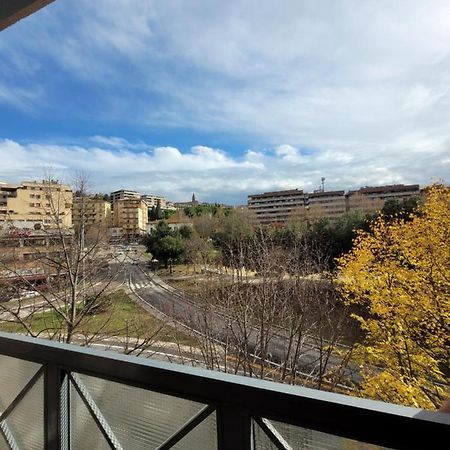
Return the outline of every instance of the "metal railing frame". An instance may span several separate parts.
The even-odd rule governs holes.
[[[67,383],[74,385],[84,402],[89,402],[75,373],[84,374],[202,403],[207,405],[164,443],[159,448],[170,448],[191,430],[215,410],[217,415],[218,450],[247,450],[252,448],[252,419],[256,421],[277,448],[286,448],[266,419],[272,420],[394,449],[420,449],[435,448],[435,444],[446,442],[450,429],[450,415],[326,392],[185,366],[39,339],[0,332],[0,354],[42,364],[41,374],[44,378],[44,431],[45,448],[49,450],[70,449],[66,392]],[[95,420],[95,404],[88,407]],[[108,441],[111,447],[115,449],[113,434]],[[108,433],[107,427],[100,426],[102,433]],[[102,417],[97,416],[98,425]]]

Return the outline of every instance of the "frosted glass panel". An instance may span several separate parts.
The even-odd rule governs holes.
[[[7,356],[0,355],[0,378],[1,382],[0,397],[0,412],[7,408],[14,399],[36,373],[42,365],[35,363]]]
[[[252,431],[253,435],[254,447],[257,450],[277,450],[277,447],[272,443],[270,439],[254,420],[252,422]]]
[[[103,450],[110,450],[110,447],[91,415],[89,411],[73,386],[72,385],[70,395],[70,413],[71,435],[72,450],[84,450],[88,449]]]
[[[384,447],[377,446],[313,430],[283,423],[271,420],[270,422],[275,429],[292,449],[305,450],[389,450]],[[254,428],[255,446],[257,450],[271,450],[276,448],[260,427],[254,422]]]
[[[204,407],[204,404],[199,403],[122,384],[84,375],[77,375],[81,380],[122,446],[128,450],[156,448],[181,427]],[[204,428],[200,428],[197,432],[199,436]],[[208,433],[208,425],[206,425],[205,437]],[[200,446],[199,448],[210,448],[207,446]]]
[[[209,416],[173,447],[173,448],[179,450],[193,450],[204,449],[213,450],[217,449],[217,442],[216,419],[216,413],[214,412]]]
[[[17,444],[19,449],[36,450],[42,450],[44,447],[44,413],[43,409],[44,401],[44,386],[43,377],[41,376],[27,393],[15,407],[6,420],[6,423]]]
[[[0,434],[0,450],[10,450],[10,448],[7,444],[7,443],[3,437],[1,433]]]

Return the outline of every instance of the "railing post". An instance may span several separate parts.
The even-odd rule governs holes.
[[[44,436],[45,450],[60,450],[64,448],[61,433],[61,401],[63,373],[57,365],[51,364],[46,364],[44,370]]]
[[[236,450],[251,450],[251,418],[248,412],[232,405],[221,405],[217,410],[217,424],[218,446],[218,450],[227,450],[231,449]]]

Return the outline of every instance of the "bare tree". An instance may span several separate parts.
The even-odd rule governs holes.
[[[212,369],[287,382],[334,390],[350,380],[349,363],[350,350],[340,344],[349,319],[342,308],[333,281],[322,276],[324,266],[314,249],[299,241],[290,248],[283,248],[270,233],[259,231],[252,235],[241,236],[229,246],[228,263],[233,269],[232,275],[219,281],[214,275],[203,284],[197,300],[202,306],[202,313],[195,324],[201,332],[200,342],[205,364]],[[249,276],[245,266],[252,269],[256,275]]]
[[[204,270],[214,261],[214,249],[210,239],[208,240],[202,239],[195,230],[187,241],[185,242],[184,260],[192,266],[195,273],[198,265],[202,266]]]
[[[0,244],[5,250],[0,258],[0,269],[3,281],[0,288],[11,300],[0,304],[0,320],[12,329],[34,336],[40,336],[67,342],[78,342],[88,346],[94,342],[120,342],[126,353],[143,353],[158,337],[164,324],[150,330],[144,328],[138,317],[124,324],[115,326],[116,311],[110,297],[118,288],[123,278],[122,271],[126,255],[114,259],[108,240],[107,226],[92,220],[93,213],[89,207],[89,196],[87,178],[79,175],[74,182],[74,222],[72,228],[67,217],[72,208],[72,191],[49,175],[42,185],[43,220],[32,229],[18,229],[11,224],[5,224]],[[38,300],[27,298],[27,294],[38,292]]]

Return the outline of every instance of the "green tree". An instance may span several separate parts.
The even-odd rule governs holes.
[[[164,221],[160,221],[147,237],[144,241],[148,251],[153,257],[155,259],[164,263],[164,264],[167,269],[171,263],[179,261],[184,252],[185,246],[185,240],[178,230],[171,230],[167,223]]]
[[[157,201],[156,210],[155,215],[156,213],[156,218],[157,220],[162,219],[163,215],[162,214],[161,207],[161,203],[159,199]]]
[[[354,240],[356,238],[358,230],[368,230],[371,219],[371,217],[366,215],[359,211],[354,211],[343,216],[333,222],[326,218],[316,220],[310,224],[304,238],[309,247],[314,246],[323,259],[328,264],[329,268],[334,269],[336,264],[336,258],[338,258],[352,249]]]
[[[166,268],[170,267],[171,272],[172,270],[172,263],[176,262],[180,259],[184,252],[185,246],[182,238],[178,236],[167,235],[159,240],[154,248],[156,251],[155,257],[160,260],[164,262]]]
[[[176,213],[176,210],[167,209],[162,211],[162,219],[165,220],[169,219],[172,216]]]
[[[188,239],[192,237],[193,232],[192,228],[186,225],[185,225],[181,227],[180,228],[178,231],[182,238],[184,239]]]
[[[156,226],[146,237],[144,241],[148,251],[154,258],[159,259],[157,255],[159,254],[158,244],[161,239],[171,234],[171,230],[165,221],[159,221]]]
[[[168,225],[165,221],[162,221],[158,222],[155,228],[151,231],[150,236],[156,239],[160,239],[166,236],[171,235],[172,231]]]
[[[156,207],[153,205],[151,209],[148,212],[148,217],[149,221],[153,221],[157,220]]]
[[[420,197],[409,197],[401,200],[395,199],[390,199],[386,201],[381,211],[381,212],[385,218],[401,218],[407,220],[409,219],[411,214],[415,211],[420,203]]]
[[[184,211],[185,215],[191,218],[198,217],[205,215],[214,216],[219,216],[228,215],[232,208],[225,208],[219,204],[215,204],[202,204],[185,208]]]

